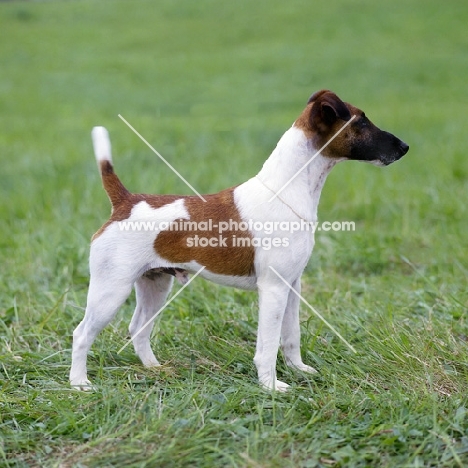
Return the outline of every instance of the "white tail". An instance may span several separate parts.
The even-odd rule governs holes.
[[[102,161],[108,161],[112,162],[111,143],[110,144],[109,134],[106,128],[99,126],[93,128],[91,133],[94,151],[96,159],[98,164]]]

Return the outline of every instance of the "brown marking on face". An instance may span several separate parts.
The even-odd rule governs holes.
[[[357,126],[355,124],[359,119],[363,112],[355,107],[341,101],[341,105],[346,106],[348,118],[344,119],[337,115],[334,120],[328,111],[328,120],[322,119],[317,109],[312,109],[309,118],[314,134],[312,140],[316,148],[322,148],[333,136],[337,134],[352,116],[354,116],[354,120],[331,141],[321,153],[325,156],[337,159],[346,158],[350,158],[352,146],[356,144],[359,137],[356,133]]]
[[[243,221],[234,201],[234,187],[215,194],[204,196],[206,202],[195,196],[184,198],[184,203],[190,217],[189,222],[196,222],[199,228],[201,223],[212,220],[213,230],[190,230],[180,231],[170,230],[162,231],[157,237],[154,244],[155,250],[159,255],[172,263],[186,263],[194,261],[204,266],[212,273],[233,276],[251,276],[254,272],[254,248],[251,244],[252,236],[249,231],[235,229],[236,225],[220,234],[218,230],[219,223],[223,221],[232,221],[238,224]],[[196,236],[217,242],[218,246],[189,246],[189,239],[194,240]],[[236,247],[235,240],[239,238],[248,239],[247,245]],[[224,240],[226,246],[220,246],[219,242]],[[189,220],[176,220],[175,223],[183,222]]]
[[[306,107],[294,124],[298,128],[302,129],[305,134],[312,142],[315,148],[319,149],[330,142],[320,153],[324,156],[336,159],[348,159],[364,161],[378,161],[385,165],[389,164],[402,157],[407,152],[409,147],[395,136],[376,127],[365,115],[363,111],[343,101],[333,92],[326,90],[322,90],[311,96]],[[340,130],[354,115],[352,122],[336,136]]]
[[[314,144],[317,148],[321,148],[352,116],[351,107],[339,99],[337,95],[330,91],[326,90],[322,90],[312,95],[309,100],[306,107],[294,124],[298,128],[302,129],[308,138],[312,139]],[[322,154],[327,155],[324,151]]]

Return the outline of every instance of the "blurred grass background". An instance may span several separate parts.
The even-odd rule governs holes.
[[[468,89],[468,7],[464,1],[411,0],[302,2],[258,1],[88,1],[0,2],[0,333],[1,337],[0,454],[5,465],[122,466],[377,466],[463,466],[468,448],[466,433],[468,258],[466,246],[468,178],[466,112]],[[67,380],[72,331],[83,315],[88,277],[87,262],[89,239],[107,217],[110,208],[96,169],[89,136],[93,125],[105,125],[111,132],[116,170],[131,191],[188,194],[190,190],[116,117],[120,113],[203,194],[240,183],[257,173],[280,137],[302,110],[310,94],[322,88],[332,89],[343,99],[365,110],[374,123],[398,135],[411,146],[406,158],[386,169],[355,163],[340,163],[327,180],[319,212],[321,220],[355,220],[356,232],[318,233],[315,251],[303,281],[304,294],[361,352],[351,357],[335,337],[304,310],[305,360],[321,369],[321,377],[309,380],[280,367],[288,382],[299,382],[291,396],[271,397],[256,390],[253,363],[256,316],[255,295],[214,286],[201,280],[173,303],[161,321],[156,354],[171,367],[160,373],[143,369],[129,348],[121,357],[115,353],[126,340],[126,329],[134,302],[130,299],[116,320],[98,339],[90,360],[91,376],[103,389],[95,394],[69,396]]]

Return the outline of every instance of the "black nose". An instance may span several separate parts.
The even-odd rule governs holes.
[[[408,145],[402,141],[400,141],[399,149],[401,153],[401,156],[405,155],[408,151],[409,149],[409,145]]]

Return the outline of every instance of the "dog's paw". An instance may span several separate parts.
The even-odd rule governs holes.
[[[160,367],[161,365],[157,359],[153,356],[145,356],[144,358],[140,358],[144,367],[151,368]]]
[[[80,380],[72,381],[70,382],[71,386],[76,390],[81,391],[94,391],[95,389],[91,383],[88,379],[82,379],[84,380]]]
[[[299,362],[293,362],[286,359],[286,364],[293,369],[312,374],[315,374],[319,372],[314,368],[308,365],[307,365],[301,361]]]
[[[290,387],[289,385],[281,381],[277,380],[276,381],[273,390],[280,392],[287,392]]]
[[[149,368],[156,368],[161,367],[161,365],[160,363],[156,361],[157,362],[150,362],[144,363],[144,367]]]
[[[261,382],[261,386],[266,390],[271,391],[283,392],[281,393],[287,392],[290,387],[289,385],[281,381],[276,379],[274,382],[270,381],[266,382]]]
[[[300,371],[312,374],[317,374],[318,372],[316,369],[310,366],[303,363],[302,363],[298,365],[292,365],[292,367]]]

